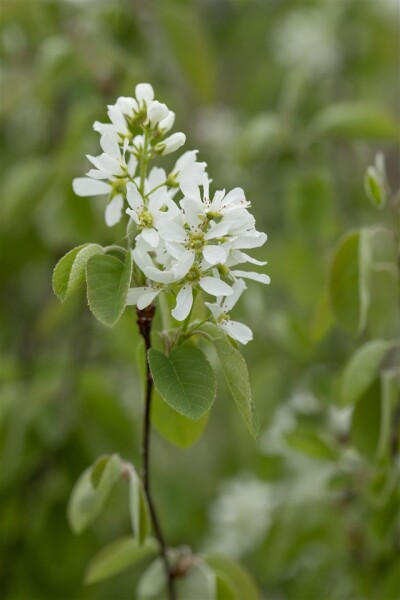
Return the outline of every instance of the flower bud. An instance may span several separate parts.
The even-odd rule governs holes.
[[[175,119],[175,114],[173,111],[169,111],[168,115],[159,122],[158,127],[161,131],[166,132],[170,130],[173,127]]]
[[[168,107],[163,103],[156,101],[152,101],[148,108],[148,118],[152,127],[155,127],[161,120],[165,119],[169,112]]]
[[[141,83],[136,86],[135,91],[136,98],[138,103],[141,104],[145,103],[148,104],[153,100],[154,96],[154,92],[153,88],[150,84],[146,83]]]
[[[168,137],[164,141],[157,144],[154,149],[157,154],[165,155],[173,152],[180,148],[185,142],[186,138],[185,134],[181,132],[177,132]]]

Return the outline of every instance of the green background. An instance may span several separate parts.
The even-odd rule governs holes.
[[[122,95],[133,95],[135,84],[146,80],[154,86],[157,98],[177,113],[176,129],[187,133],[186,149],[197,148],[217,187],[244,187],[260,230],[268,232],[268,243],[253,254],[268,261],[269,287],[250,282],[236,315],[254,329],[255,340],[244,348],[263,432],[289,407],[295,419],[295,434],[278,449],[266,451],[268,430],[257,445],[249,435],[219,373],[217,400],[202,438],[191,449],[180,450],[153,434],[153,488],[169,544],[200,548],[210,529],[208,510],[223,480],[249,473],[283,492],[265,537],[241,556],[267,600],[395,600],[398,596],[398,564],[399,534],[396,530],[397,497],[389,492],[379,504],[372,493],[393,475],[393,460],[377,467],[366,450],[332,425],[332,407],[338,405],[339,374],[357,347],[372,337],[394,337],[398,331],[398,312],[393,277],[374,272],[367,329],[358,338],[335,324],[327,297],[328,275],[337,242],[349,228],[384,223],[391,227],[398,217],[389,211],[375,212],[363,190],[364,171],[379,150],[385,153],[389,181],[394,191],[398,186],[398,174],[399,26],[397,1],[330,0],[307,2],[277,0],[41,1],[1,0],[1,222],[0,268],[2,277],[0,447],[0,586],[4,598],[25,600],[132,599],[140,567],[104,583],[86,587],[81,584],[87,562],[103,545],[130,531],[124,486],[113,494],[103,515],[90,530],[77,538],[66,521],[66,503],[75,479],[101,454],[115,452],[139,465],[141,405],[136,359],[137,335],[134,310],[129,309],[112,331],[93,320],[82,292],[61,306],[51,290],[51,273],[57,260],[72,247],[89,241],[107,245],[124,235],[123,226],[109,230],[103,222],[104,198],[82,199],[72,194],[71,181],[89,168],[84,154],[98,154],[98,136],[92,129],[93,120],[106,121],[106,106]],[[338,125],[328,111],[336,106],[346,113]],[[374,437],[374,416],[369,426]]]

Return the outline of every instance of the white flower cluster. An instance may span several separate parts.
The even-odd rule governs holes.
[[[246,326],[230,319],[229,313],[246,287],[245,278],[269,284],[269,276],[236,268],[243,263],[265,265],[242,251],[262,246],[268,237],[255,229],[255,218],[249,213],[250,204],[241,188],[236,188],[227,193],[221,189],[210,195],[210,182],[206,170],[206,163],[197,161],[197,150],[183,153],[169,173],[156,165],[148,171],[149,160],[174,152],[186,142],[184,133],[168,135],[176,116],[166,105],[154,99],[154,92],[151,84],[138,84],[135,91],[135,98],[121,97],[107,109],[110,123],[95,122],[94,129],[100,133],[100,143],[103,153],[98,156],[87,156],[93,166],[86,177],[74,179],[73,187],[76,194],[82,196],[107,195],[108,199],[105,215],[107,225],[112,226],[120,221],[125,210],[129,217],[128,232],[134,231],[132,250],[137,286],[129,289],[128,302],[143,310],[163,291],[176,295],[176,304],[171,313],[176,320],[183,321],[189,318],[196,293],[200,289],[214,297],[214,303],[206,302],[213,320],[231,337],[244,344],[252,339],[252,331]]]

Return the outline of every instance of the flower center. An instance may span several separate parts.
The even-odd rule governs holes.
[[[139,224],[141,228],[152,228],[154,220],[151,212],[147,210],[145,210],[140,213],[139,218]]]
[[[189,271],[186,276],[186,280],[190,283],[195,283],[199,281],[201,276],[201,271],[198,266],[194,265]]]
[[[204,233],[200,231],[197,232],[189,234],[189,241],[187,245],[188,248],[194,250],[195,252],[199,252],[204,248],[205,242],[204,237]]]
[[[113,195],[121,194],[125,194],[126,192],[126,179],[117,179],[114,181],[112,181],[112,189]]]

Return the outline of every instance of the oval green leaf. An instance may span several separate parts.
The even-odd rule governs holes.
[[[70,294],[84,282],[86,265],[90,257],[103,251],[102,247],[97,244],[85,244],[75,248],[62,257],[57,264],[53,272],[53,276],[52,280],[54,292],[60,301],[64,302]]]
[[[85,584],[92,584],[107,579],[124,571],[139,562],[155,555],[157,551],[157,543],[155,539],[151,538],[147,538],[143,544],[139,545],[137,540],[129,537],[124,537],[113,542],[102,549],[92,560],[89,564],[86,571],[85,580]]]
[[[149,362],[155,386],[162,397],[174,410],[190,419],[197,420],[207,413],[215,399],[216,391],[216,379],[213,371],[203,352],[192,345],[184,344],[174,348],[169,357],[154,348],[149,351]]]
[[[382,108],[366,102],[356,102],[348,102],[336,103],[322,110],[316,117],[311,126],[311,131],[315,137],[337,138],[344,139],[396,139],[397,135],[397,128],[394,117]]]
[[[217,600],[227,600],[233,597],[236,600],[259,600],[260,596],[256,586],[248,573],[244,569],[244,568],[235,562],[225,557],[211,553],[203,556],[206,563],[211,567],[218,579],[225,583],[218,588],[222,593],[227,587],[232,595],[219,595]]]
[[[382,340],[374,340],[367,343],[356,351],[356,352],[351,358],[343,373],[341,380],[340,393],[340,401],[343,406],[355,404],[367,390],[375,379],[379,376],[379,370],[382,362],[385,356],[391,347],[391,342]]]
[[[131,281],[132,269],[132,260],[131,255],[128,251],[124,262],[113,256],[109,255],[100,255],[92,256],[87,263],[86,268],[87,288],[89,307],[96,318],[104,324],[111,327],[116,323],[121,316],[125,307],[127,295]]]

